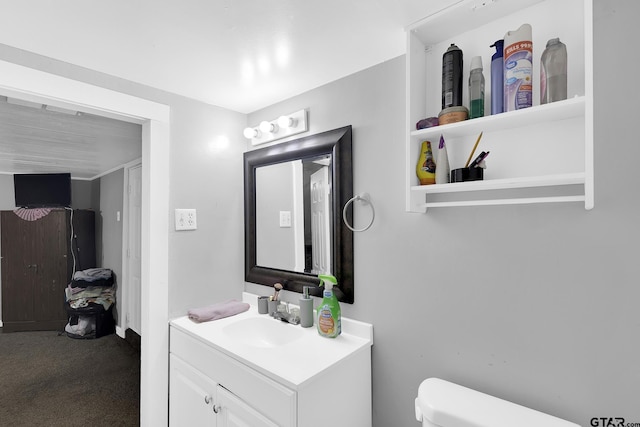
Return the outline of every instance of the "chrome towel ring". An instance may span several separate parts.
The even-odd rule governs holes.
[[[361,193],[348,200],[345,204],[343,210],[343,220],[345,224],[351,231],[356,232],[362,232],[368,230],[372,225],[374,221],[375,217],[375,210],[373,205],[371,202],[370,197],[368,193]],[[372,213],[371,219],[368,225],[360,229],[356,229],[351,226],[348,222],[347,217],[347,210],[350,204],[351,204],[355,201],[360,201],[370,206]]]

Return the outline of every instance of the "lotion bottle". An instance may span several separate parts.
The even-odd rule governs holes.
[[[337,279],[330,275],[321,275],[317,276],[321,279],[321,286],[324,286],[323,297],[322,301],[317,309],[317,327],[318,333],[322,336],[330,338],[334,338],[341,334],[341,312],[339,303],[332,289],[334,285],[337,285]]]
[[[504,40],[500,39],[489,47],[495,47],[496,51],[492,56],[491,67],[491,115],[498,114],[503,112],[503,104],[504,100],[503,91],[503,78],[504,70],[503,49]]]
[[[314,323],[313,314],[313,299],[309,295],[309,287],[304,285],[303,290],[303,296],[299,299],[300,315],[300,324],[303,328],[312,327]]]
[[[421,150],[416,167],[416,174],[421,185],[435,184],[435,179],[436,165],[430,141],[422,141]]]

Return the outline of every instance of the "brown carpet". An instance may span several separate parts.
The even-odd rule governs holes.
[[[32,426],[63,427],[88,426],[139,426],[140,355],[139,348],[113,334],[96,339],[73,339],[54,331],[0,333],[0,427]]]

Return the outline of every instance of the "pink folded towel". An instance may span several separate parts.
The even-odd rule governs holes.
[[[220,319],[231,316],[248,310],[250,306],[249,304],[233,299],[228,301],[214,304],[210,306],[191,309],[188,312],[188,317],[192,320],[198,322],[202,322]]]

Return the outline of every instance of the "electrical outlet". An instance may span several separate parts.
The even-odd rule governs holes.
[[[175,209],[175,230],[179,231],[184,230],[193,230],[197,229],[196,213],[196,209]]]
[[[291,221],[291,212],[289,211],[280,211],[280,213],[279,224],[281,228],[288,228],[292,226]]]

